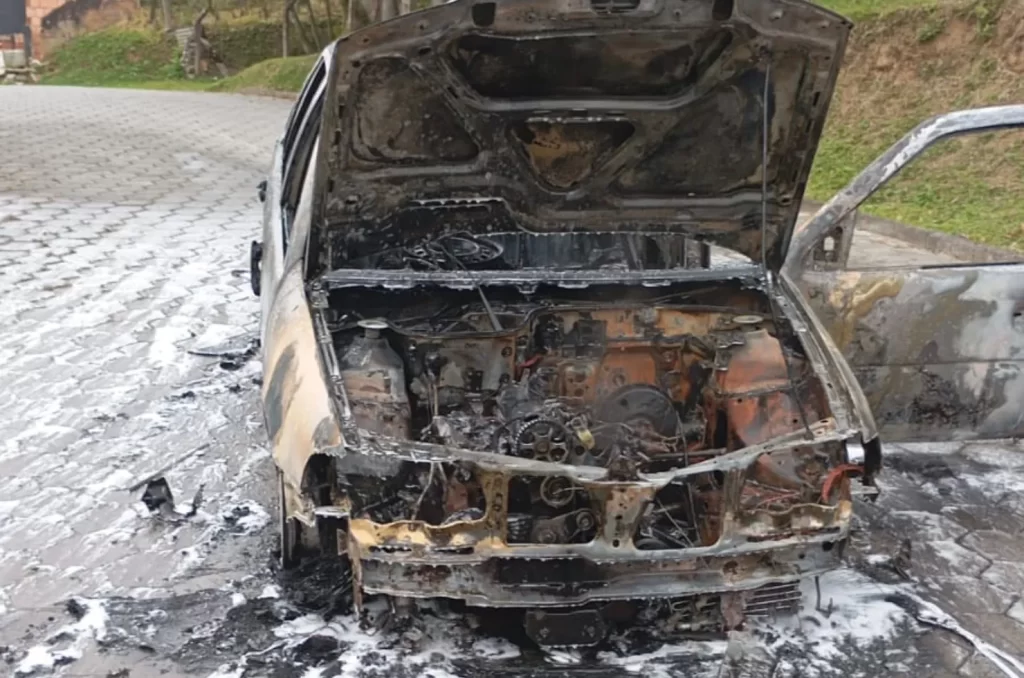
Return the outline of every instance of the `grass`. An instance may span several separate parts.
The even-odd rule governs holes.
[[[1024,10],[1019,5],[991,0],[947,4],[934,11],[891,15],[855,33],[808,186],[808,197],[823,201],[849,182],[863,167],[925,118],[951,110],[1004,103],[1024,103],[1024,83],[1018,73],[1024,61],[1012,47],[1016,28],[1024,17]],[[861,208],[867,213],[968,238],[991,245],[1024,252],[1024,142],[1024,129],[993,134],[972,135],[942,142],[914,161]]]
[[[87,34],[61,45],[53,54],[49,64],[49,71],[44,77],[44,81],[51,84],[103,86],[125,86],[145,82],[165,82],[184,78],[178,59],[177,46],[173,41],[154,31],[146,31],[121,28],[110,28],[98,32]]]
[[[929,8],[937,6],[942,0],[812,0],[817,4],[856,21],[874,18],[894,12],[911,8]]]
[[[81,36],[66,43],[55,50],[42,80],[44,84],[172,90],[234,92],[250,91],[279,92],[298,92],[315,60],[315,55],[272,59],[260,62],[226,79],[203,78],[187,79],[180,65],[176,43],[154,31],[122,28],[112,28]]]
[[[213,91],[231,92],[264,91],[298,92],[316,60],[316,55],[272,59],[255,64],[224,80],[212,84],[207,88]]]
[[[1024,176],[1024,129],[957,138],[941,142],[914,161],[862,206],[861,210],[865,213],[942,232],[956,234],[978,242],[1024,252],[1024,197],[1019,189]],[[834,129],[823,141],[816,160],[807,194],[814,199],[825,200],[841,188],[888,146],[880,140],[897,139],[918,120],[894,123],[872,144],[864,144],[865,135],[854,134],[849,128]]]

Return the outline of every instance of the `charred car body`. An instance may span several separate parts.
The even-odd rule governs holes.
[[[357,607],[366,595],[455,599],[471,606],[517,608],[532,639],[547,645],[598,642],[611,622],[661,615],[680,630],[735,625],[748,615],[792,607],[797,580],[837,566],[848,534],[854,493],[869,492],[882,455],[871,410],[853,372],[808,303],[802,273],[824,270],[814,247],[845,215],[819,219],[801,233],[801,260],[784,268],[803,192],[851,24],[837,15],[797,0],[676,0],[605,3],[570,0],[509,0],[503,3],[458,1],[359,30],[325,51],[299,96],[265,188],[264,242],[253,251],[254,286],[263,299],[264,406],[280,483],[283,560],[291,563],[303,549],[319,549],[351,563]],[[712,257],[711,244],[732,252]]]

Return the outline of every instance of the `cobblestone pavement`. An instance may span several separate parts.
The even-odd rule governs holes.
[[[245,350],[256,329],[258,307],[248,288],[246,249],[259,230],[260,209],[254,194],[290,104],[280,100],[194,93],[0,87],[2,170],[0,174],[0,654],[0,671],[125,678],[155,675],[219,676],[474,675],[529,671],[533,675],[696,675],[719,675],[724,656],[742,656],[749,676],[999,675],[994,664],[953,634],[918,625],[905,610],[909,601],[931,601],[998,648],[1024,658],[1024,450],[1012,443],[894,447],[879,503],[858,507],[860,528],[849,555],[851,568],[823,579],[820,609],[811,585],[800,617],[760,625],[732,638],[654,649],[618,644],[593,657],[566,652],[535,656],[498,638],[482,637],[441,614],[414,653],[363,629],[351,617],[326,618],[322,591],[331,591],[330,576],[296,583],[277,579],[266,565],[273,541],[270,465],[257,406],[259,367]],[[202,486],[204,498],[195,516],[160,521],[147,514],[134,484],[161,471],[184,506]],[[936,257],[870,233],[856,236],[854,260],[936,263]],[[885,564],[906,537],[913,543],[907,580]],[[237,349],[221,359],[189,352],[228,344]]]
[[[191,355],[186,351],[238,337],[244,342],[255,332],[258,306],[248,287],[247,247],[259,233],[261,210],[255,192],[290,104],[282,100],[178,93],[7,87],[0,89],[0,143],[4,159],[0,182],[0,373],[0,617],[0,639],[10,641],[72,594],[155,596],[231,579],[228,571],[179,578],[226,534],[256,529],[267,521],[265,482],[267,453],[257,407],[256,364],[229,371],[211,359]],[[179,526],[154,526],[129,486],[194,449],[166,475],[174,490],[189,495],[205,483],[204,519]]]

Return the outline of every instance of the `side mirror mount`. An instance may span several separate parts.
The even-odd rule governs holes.
[[[817,270],[841,270],[846,268],[852,245],[854,235],[859,218],[859,210],[853,210],[845,217],[834,225],[816,244],[810,254],[810,266]]]

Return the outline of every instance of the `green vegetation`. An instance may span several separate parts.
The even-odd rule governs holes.
[[[225,79],[202,78],[187,79],[180,64],[180,54],[174,41],[156,31],[124,28],[110,28],[70,40],[54,51],[42,80],[46,84],[110,87],[127,87],[148,89],[238,92],[298,92],[315,60],[315,56],[264,59]],[[244,62],[242,48],[233,48],[237,63]],[[242,40],[230,42],[235,47],[246,44]],[[252,36],[251,31],[240,31],[242,35]]]
[[[258,92],[263,91],[298,92],[316,60],[316,55],[270,59],[256,64],[228,78],[210,85],[209,89],[214,91],[237,92]]]
[[[1024,53],[1013,47],[1017,28],[1024,19],[1024,7],[995,0],[940,5],[936,8],[888,14],[885,19],[858,25],[851,43],[808,188],[808,196],[823,201],[848,183],[862,168],[912,128],[929,117],[955,109],[1024,101]],[[964,137],[939,144],[913,163],[863,207],[866,213],[962,236],[992,245],[1024,252],[1024,130]],[[938,24],[943,27],[922,41],[922,32]]]
[[[925,20],[917,31],[916,37],[918,42],[925,43],[930,42],[938,38],[944,31],[946,27],[946,19],[937,12]]]
[[[890,13],[913,8],[930,8],[938,5],[944,0],[812,0],[818,5],[832,10],[856,21],[875,18]]]
[[[52,84],[105,86],[127,86],[145,82],[172,81],[182,78],[183,74],[179,63],[177,46],[172,40],[155,31],[134,30],[122,28],[109,28],[98,32],[84,35],[69,41],[56,50],[50,59],[49,70],[45,77],[45,82]]]
[[[215,47],[218,55],[231,70],[243,69],[265,60],[281,56],[282,47],[281,26],[280,21],[239,21],[230,23],[210,23],[206,27],[206,36]]]
[[[1024,180],[1024,131],[1008,131],[960,138],[941,142],[915,161],[863,206],[863,212],[901,222],[959,235],[987,244],[1024,252],[1024,197],[1020,188]],[[825,200],[842,187],[879,154],[919,120],[894,122],[885,129],[858,132],[856,127],[832,126],[817,156],[808,195],[819,200]]]

